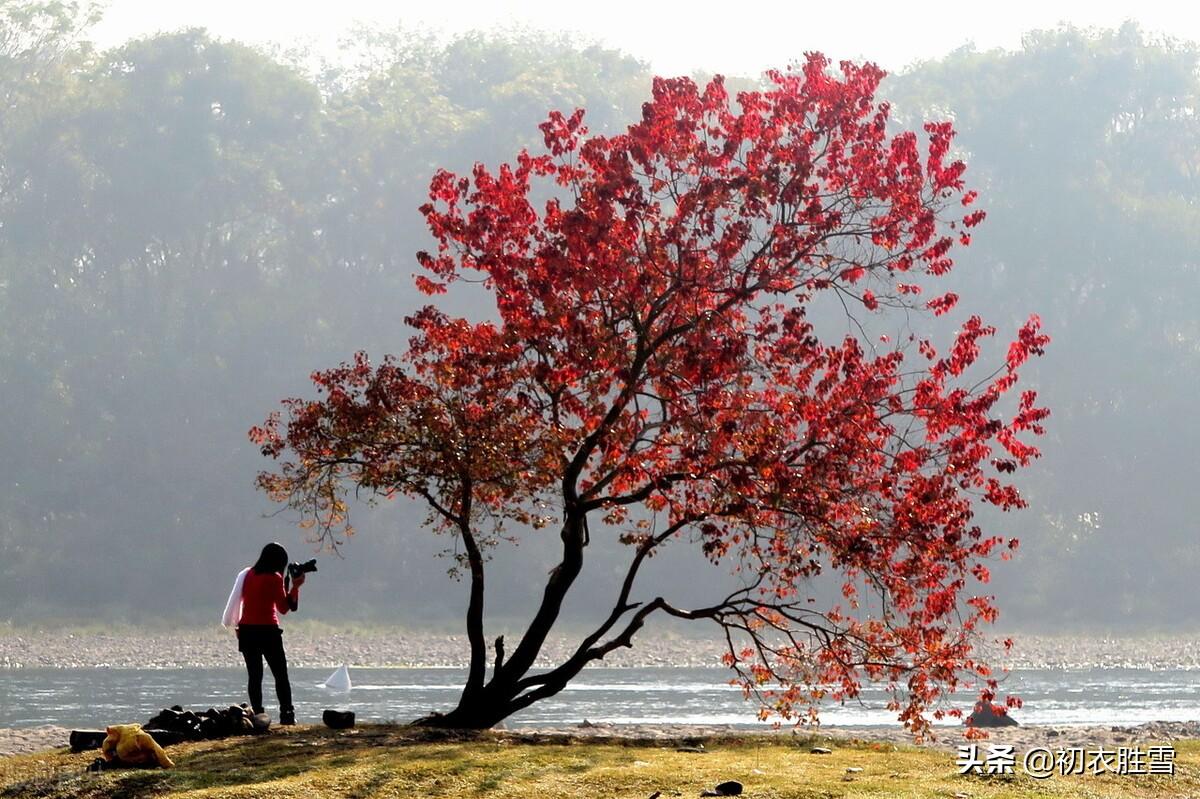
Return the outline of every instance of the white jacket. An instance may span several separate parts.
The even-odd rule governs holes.
[[[222,621],[223,627],[230,628],[238,624],[241,614],[242,595],[245,579],[251,568],[247,567],[238,573],[224,611]]]

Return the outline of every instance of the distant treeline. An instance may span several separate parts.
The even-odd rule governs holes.
[[[405,317],[425,301],[413,288],[414,252],[430,245],[418,209],[434,169],[510,159],[521,146],[537,147],[547,110],[585,107],[592,131],[614,131],[637,117],[652,77],[645,64],[614,51],[539,34],[467,35],[443,43],[401,32],[362,31],[335,65],[305,54],[274,54],[193,31],[158,35],[100,53],[87,43],[89,16],[70,5],[0,1],[0,385],[0,617],[214,618],[235,571],[273,537],[307,559],[303,535],[253,490],[253,475],[266,465],[245,434],[286,396],[309,393],[307,375],[364,349],[376,357],[406,347]],[[969,309],[1008,329],[1030,312],[1041,313],[1055,342],[1033,380],[1054,412],[1044,460],[1028,482],[1029,512],[993,521],[1024,540],[1020,558],[994,571],[1006,621],[1026,626],[1066,618],[1076,625],[1189,626],[1200,548],[1195,541],[1200,465],[1200,280],[1197,205],[1200,189],[1197,51],[1193,45],[1153,41],[1129,27],[1096,34],[1067,29],[1030,35],[1018,53],[961,51],[891,78],[884,88],[899,123],[915,127],[926,116],[953,116],[988,218],[953,279]],[[420,530],[421,511],[401,503],[353,509],[358,534],[308,582],[306,610],[322,617],[417,622],[457,617],[466,597],[433,554],[455,543]],[[518,619],[550,562],[534,539],[522,544],[523,561],[500,554],[489,579],[489,600]],[[697,567],[657,573],[656,591],[690,591],[712,575]],[[487,314],[460,297],[452,311]]]

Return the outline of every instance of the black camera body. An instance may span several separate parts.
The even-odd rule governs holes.
[[[315,558],[302,563],[297,563],[293,562],[288,565],[288,576],[293,579],[299,575],[318,571]]]

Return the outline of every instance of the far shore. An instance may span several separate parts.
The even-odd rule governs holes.
[[[0,668],[214,668],[239,665],[232,633],[217,626],[160,630],[126,626],[114,629],[72,627],[40,629],[0,625]],[[284,626],[289,662],[298,667],[335,667],[345,662],[352,667],[433,668],[465,668],[468,655],[466,635],[367,627],[356,628],[309,622]],[[1014,635],[1015,645],[1009,653],[997,648],[988,660],[995,667],[1013,669],[1167,669],[1200,670],[1200,633],[1144,636]],[[668,633],[641,637],[632,648],[615,650],[599,665],[610,667],[720,667],[724,648],[718,640]],[[540,665],[550,665],[565,659],[582,636],[564,635],[547,642]]]

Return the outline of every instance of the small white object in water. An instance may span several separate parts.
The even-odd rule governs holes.
[[[340,692],[349,692],[352,687],[347,665],[343,664],[340,668],[333,673],[326,681],[324,686],[329,689]]]

